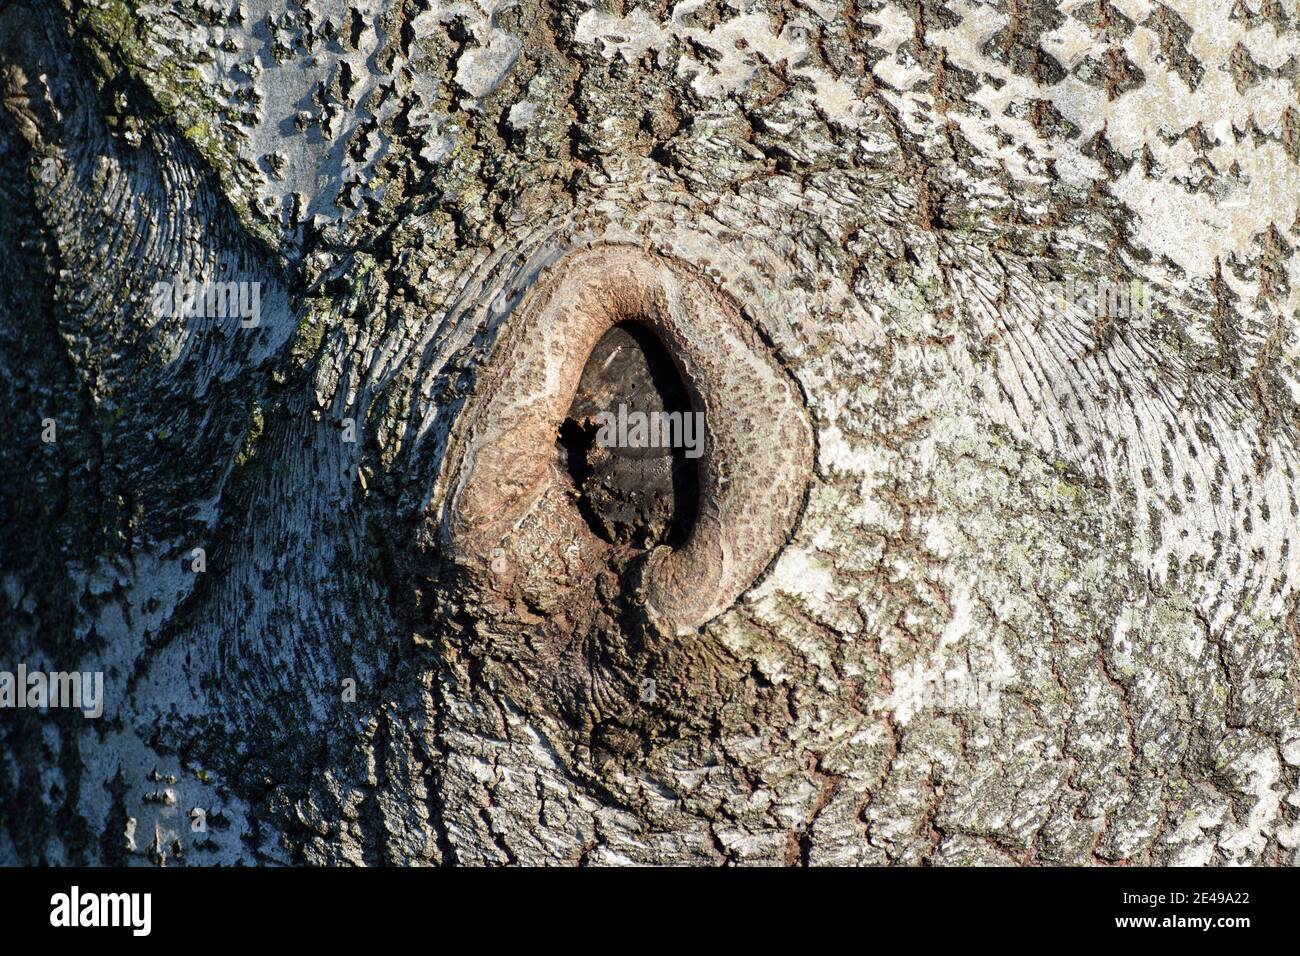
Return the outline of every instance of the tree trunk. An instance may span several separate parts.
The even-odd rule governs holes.
[[[0,1],[0,393],[3,399],[0,671],[103,673],[103,716],[54,705],[0,710],[0,863],[777,863],[1300,863],[1300,442],[1298,14],[1294,0],[998,0],[984,5],[933,0],[466,0]],[[625,456],[595,436],[600,414],[627,403],[704,418],[704,453]]]

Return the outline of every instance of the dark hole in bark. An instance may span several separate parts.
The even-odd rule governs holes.
[[[688,426],[687,417],[693,414],[689,396],[669,353],[654,333],[637,323],[624,323],[611,328],[597,344],[587,362],[557,442],[561,460],[576,488],[578,509],[595,534],[610,543],[648,549],[658,545],[679,546],[686,541],[697,515],[700,457],[688,457],[691,448],[703,449],[704,435],[697,416]],[[644,441],[649,442],[649,416],[678,415],[677,441],[666,441],[661,433],[656,447],[636,447],[637,415],[645,427]],[[608,424],[604,443],[600,442],[602,424]],[[672,422],[673,418],[658,418],[659,423]]]

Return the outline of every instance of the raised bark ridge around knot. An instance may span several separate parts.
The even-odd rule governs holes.
[[[567,588],[590,587],[590,569],[610,558],[610,548],[580,518],[563,469],[557,465],[556,440],[588,359],[601,337],[618,323],[637,323],[651,330],[664,344],[686,389],[693,411],[704,414],[704,452],[698,459],[699,500],[693,525],[680,547],[657,547],[645,559],[640,591],[651,619],[669,633],[690,633],[727,609],[760,575],[786,541],[801,510],[812,465],[813,435],[799,389],[730,300],[683,265],[629,246],[607,245],[571,254],[543,275],[501,332],[484,373],[454,435],[446,474],[442,532],[452,560],[484,575],[490,589],[503,594],[529,584],[561,595]]]

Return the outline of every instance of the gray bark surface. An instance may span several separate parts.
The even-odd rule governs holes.
[[[1300,850],[1300,312],[1300,29],[1295,0],[946,0],[573,0],[64,0],[0,0],[0,669],[103,671],[106,712],[0,710],[0,863],[276,864],[1297,864]],[[602,471],[535,529],[588,536],[570,565],[511,551],[511,592],[446,543],[460,515],[448,486],[493,420],[468,428],[546,283],[583,255],[613,248],[672,265],[739,327],[736,352],[682,360],[684,382],[750,458],[722,463],[748,489],[770,478],[798,507],[788,533],[769,510],[717,511],[719,553],[761,565],[725,612],[680,631],[658,596],[729,579],[708,560],[668,574],[632,535],[604,545],[573,521],[578,497],[608,516],[642,490],[642,524],[667,541],[671,468]],[[150,290],[175,278],[260,283],[260,321],[155,315]],[[1150,313],[1061,308],[1051,282],[1138,282]],[[647,392],[636,356],[585,377],[581,399]],[[811,428],[770,418],[787,380]],[[702,521],[726,491],[708,473],[701,492]]]

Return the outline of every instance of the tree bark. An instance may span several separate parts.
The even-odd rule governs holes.
[[[993,0],[682,0],[239,0],[151,5],[112,0],[13,0],[0,7],[0,393],[3,397],[0,670],[103,672],[104,716],[64,708],[0,710],[0,863],[309,864],[1294,864],[1300,861],[1300,584],[1298,259],[1300,22],[1294,0]],[[581,460],[598,403],[652,392],[671,377],[709,427],[696,489],[675,466]],[[191,281],[256,290],[256,314],[167,314],[155,292]],[[578,336],[644,318],[672,362],[609,346],[579,379]],[[616,263],[564,297],[580,262]]]

